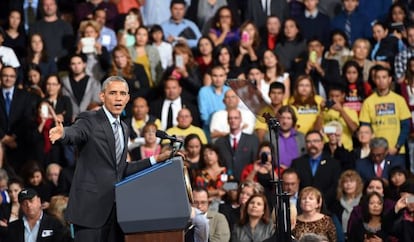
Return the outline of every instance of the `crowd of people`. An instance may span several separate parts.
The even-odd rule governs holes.
[[[297,241],[316,241],[343,242],[414,241],[414,185],[411,181],[414,166],[414,2],[407,0],[110,0],[71,1],[67,0],[10,0],[0,2],[0,75],[0,241],[15,241],[23,234],[27,239],[34,235],[23,230],[26,225],[30,231],[39,229],[38,220],[44,220],[60,233],[46,232],[45,237],[56,236],[54,241],[71,241],[74,232],[82,231],[83,215],[69,207],[72,222],[63,217],[70,191],[84,185],[77,177],[94,158],[82,156],[93,138],[74,132],[85,119],[91,118],[84,111],[105,110],[106,115],[126,104],[118,115],[123,122],[128,153],[121,157],[132,167],[133,161],[144,160],[148,166],[170,146],[169,141],[156,138],[156,131],[161,130],[183,141],[184,163],[188,169],[193,190],[193,207],[208,220],[208,241],[277,241],[274,179],[283,179],[283,191],[289,193],[292,235]],[[265,112],[277,118],[280,124],[277,140],[277,156],[272,156],[273,145],[264,116]],[[124,85],[128,85],[129,99],[125,95],[121,104],[113,104],[108,89]],[[244,83],[255,90],[247,96],[230,83]],[[249,99],[259,99],[263,108],[251,107]],[[50,141],[50,130],[61,135]],[[93,115],[93,122],[106,120]],[[107,216],[113,216],[109,202]],[[97,220],[89,219],[88,228]],[[204,236],[193,236],[195,242]]]

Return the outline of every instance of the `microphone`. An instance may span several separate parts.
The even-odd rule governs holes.
[[[266,152],[262,152],[261,155],[261,164],[264,164],[262,165],[266,164],[266,163],[268,160],[268,154]]]
[[[178,142],[183,143],[183,140],[180,139],[175,136],[176,135],[171,136],[169,135],[165,132],[161,130],[157,130],[156,133],[156,137],[160,138],[161,139],[167,139],[174,142]]]

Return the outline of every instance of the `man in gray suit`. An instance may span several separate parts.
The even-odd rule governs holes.
[[[258,150],[259,142],[256,136],[243,133],[241,123],[242,125],[242,119],[241,114],[239,109],[233,109],[228,111],[228,122],[230,129],[230,133],[227,135],[219,138],[215,143],[219,150],[220,156],[223,160],[224,163],[227,168],[229,175],[234,177],[237,181],[240,181],[241,174],[244,167],[257,159],[257,154]]]
[[[106,79],[102,85],[100,96],[103,106],[101,110],[81,113],[72,126],[63,128],[62,123],[57,123],[55,128],[51,128],[49,137],[52,143],[58,140],[65,144],[78,145],[79,155],[70,192],[68,206],[66,212],[66,219],[74,224],[75,234],[75,241],[123,241],[123,235],[117,222],[115,194],[114,185],[126,176],[169,158],[172,151],[165,151],[157,156],[138,161],[126,162],[127,152],[127,125],[120,120],[120,115],[129,100],[128,85],[124,78],[113,76]]]
[[[202,188],[195,188],[193,191],[193,206],[199,209],[208,220],[209,222],[209,242],[228,242],[230,239],[230,232],[229,225],[224,215],[220,213],[208,210],[209,208],[209,204],[208,193],[206,189]]]

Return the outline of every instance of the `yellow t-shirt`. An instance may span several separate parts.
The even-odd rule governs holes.
[[[338,111],[336,111],[332,109],[327,109],[329,110],[324,111],[324,124],[326,124],[331,121],[337,121],[342,125],[343,129],[342,135],[341,142],[346,149],[350,151],[353,150],[352,133],[345,121]],[[345,112],[351,119],[353,121],[358,125],[359,125],[358,115],[356,111],[347,107],[343,107],[343,108]]]
[[[268,128],[268,126],[264,117],[262,117],[263,114],[267,112],[267,114],[268,112],[271,116],[276,117],[276,115],[274,112],[273,108],[269,105],[267,105],[260,111],[258,116],[256,118],[255,129],[262,129],[267,130]],[[284,99],[282,103],[282,105],[287,105],[287,99]]]
[[[320,109],[320,105],[323,100],[322,96],[316,95],[315,100],[317,104],[316,106],[308,106],[310,105],[302,106],[296,106],[298,107],[291,105],[291,106],[294,110],[297,118],[296,129],[300,132],[304,134],[313,129],[314,129],[314,124],[317,118],[321,111]],[[292,104],[294,100],[293,96],[288,103]]]
[[[154,85],[151,73],[151,65],[149,59],[147,55],[142,55],[144,56],[137,56],[135,60],[136,63],[143,65],[145,71],[149,80],[150,86],[151,88]]]
[[[206,136],[204,132],[201,128],[191,125],[188,128],[184,129],[182,129],[176,126],[170,128],[166,130],[166,133],[169,135],[176,135],[178,139],[179,138],[183,140],[190,134],[196,134],[200,137],[202,144],[207,144],[207,140]],[[165,144],[169,142],[168,140],[164,140],[163,139],[162,144]]]
[[[411,119],[411,114],[407,105],[403,97],[391,91],[390,93],[384,96],[379,96],[376,92],[369,96],[363,103],[362,108],[360,114],[360,122],[370,123],[374,131],[375,137],[382,137],[388,140],[389,147],[394,147],[397,143],[398,137],[400,133],[400,120]],[[405,154],[405,147],[401,146],[400,154]]]

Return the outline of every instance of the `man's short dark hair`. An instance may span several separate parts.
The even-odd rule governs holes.
[[[170,4],[170,10],[172,8],[174,4],[184,4],[182,5],[187,6],[187,3],[183,0],[172,0]]]
[[[323,141],[323,137],[320,131],[316,130],[311,130],[307,132],[305,136],[305,140],[309,135],[314,134],[318,134],[321,139],[321,141]]]
[[[70,62],[74,57],[78,57],[79,58],[85,63],[87,62],[87,57],[86,55],[81,53],[79,54],[76,53],[70,56]]]
[[[285,89],[286,89],[284,84],[280,82],[274,82],[270,84],[269,89],[269,93],[267,94],[270,94],[271,90],[276,89],[280,89],[284,92],[282,93],[285,93]]]

